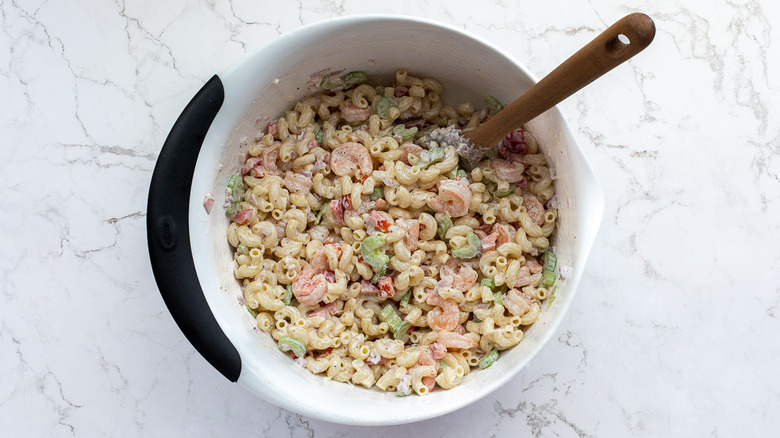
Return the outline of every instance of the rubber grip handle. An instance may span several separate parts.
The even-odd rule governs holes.
[[[210,364],[231,381],[237,381],[241,371],[241,359],[238,352],[219,326],[205,299],[194,265],[191,249],[189,231],[189,200],[195,165],[204,139],[224,100],[224,88],[220,79],[215,75],[207,82],[186,107],[170,131],[157,160],[150,184],[147,212],[147,233],[149,253],[154,276],[165,304],[184,335],[195,348]]]

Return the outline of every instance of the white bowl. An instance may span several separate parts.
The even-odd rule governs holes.
[[[479,107],[482,96],[489,93],[508,104],[536,82],[533,76],[519,63],[489,42],[453,27],[428,20],[401,16],[367,15],[328,20],[296,29],[275,39],[217,77],[224,87],[224,100],[208,130],[199,153],[189,193],[188,220],[190,247],[197,278],[211,313],[241,359],[238,382],[267,401],[300,414],[332,422],[359,425],[385,425],[412,422],[443,415],[482,398],[511,379],[533,359],[553,335],[571,303],[603,214],[603,194],[596,178],[557,109],[550,110],[527,125],[538,139],[557,178],[556,185],[560,216],[553,244],[565,277],[553,305],[544,305],[540,319],[527,330],[521,344],[503,353],[499,361],[487,369],[471,372],[455,389],[434,391],[430,395],[403,397],[328,380],[308,372],[278,350],[270,336],[255,329],[251,316],[239,302],[242,293],[232,273],[231,250],[224,235],[229,221],[221,211],[227,177],[238,169],[247,147],[240,147],[241,139],[253,137],[270,120],[274,120],[300,98],[312,93],[307,84],[311,75],[322,70],[365,71],[372,83],[390,83],[396,69],[407,69],[413,76],[438,78],[444,86],[447,104],[470,101]],[[186,320],[165,298],[176,320],[197,348],[203,353],[203,335],[192,332],[208,325]],[[208,215],[201,204],[207,191],[216,196],[215,211]],[[152,246],[154,218],[150,217],[150,251]],[[153,258],[158,284],[163,274]],[[205,356],[215,364],[214,353]]]

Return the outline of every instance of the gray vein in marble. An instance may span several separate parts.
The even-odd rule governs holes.
[[[113,363],[108,362],[105,357],[102,349],[98,348],[100,366],[108,378],[111,383],[113,393],[119,393],[127,389],[129,385],[129,381],[123,374],[120,367]]]
[[[778,307],[780,304],[780,289],[775,289],[775,292],[776,298],[773,305],[768,308],[767,307],[766,313],[768,317],[775,318]]]
[[[494,411],[501,417],[508,416],[512,418],[522,413],[526,417],[525,420],[533,436],[538,438],[549,435],[544,431],[557,420],[567,426],[580,437],[594,437],[578,427],[574,422],[567,419],[558,407],[558,402],[555,398],[545,403],[541,404],[537,404],[532,402],[522,401],[518,402],[514,408],[504,408],[502,404],[498,401],[494,403]]]
[[[588,367],[588,355],[587,350],[585,346],[579,338],[579,336],[570,331],[567,331],[558,337],[558,342],[571,348],[575,349],[580,350],[582,357],[580,364],[584,367]]]
[[[740,52],[740,40],[750,43],[754,43],[758,48],[761,61],[763,67],[761,71],[764,81],[768,81],[766,57],[770,41],[771,27],[768,20],[764,15],[761,7],[757,0],[753,0],[743,7],[731,2],[726,2],[731,6],[736,9],[729,27],[733,35],[732,44],[734,50]],[[739,53],[737,57],[739,68],[739,74],[737,80],[737,89],[735,93],[736,101],[738,105],[751,109],[755,117],[760,123],[759,133],[765,133],[768,125],[768,109],[755,88],[752,79],[748,79],[748,74],[753,71],[745,62],[744,53]],[[753,18],[757,19],[761,25],[760,37],[748,31],[748,21]]]
[[[287,411],[285,411],[285,421],[289,430],[291,438],[301,435],[295,435],[299,431],[306,434],[304,435],[309,438],[313,438],[315,435],[315,430],[310,426],[310,421],[305,419],[301,415],[297,414]]]
[[[673,40],[681,55],[707,62],[711,70],[716,74],[715,89],[720,92],[723,87],[725,63],[718,51],[716,45],[711,42],[709,34],[710,28],[710,22],[687,9],[683,8],[670,13],[654,12],[653,17],[656,22],[656,29],[667,34]],[[683,47],[677,36],[670,30],[666,30],[671,26],[666,22],[672,22],[685,27],[686,35],[689,39],[687,47]]]
[[[276,33],[281,35],[281,24],[279,23],[264,22],[258,21],[247,21],[238,15],[235,9],[234,0],[229,0],[228,2],[230,9],[231,13],[235,19],[239,21],[243,25],[251,26],[254,25],[261,25],[273,27],[275,29]]]
[[[161,41],[161,37],[167,28],[167,26],[157,35],[153,34],[143,26],[139,19],[128,16],[126,10],[126,4],[125,0],[115,0],[115,3],[119,9],[119,14],[125,21],[124,31],[127,37],[127,48],[128,52],[134,59],[137,65],[139,64],[138,59],[134,57],[134,51],[131,46],[133,39],[128,28],[132,22],[138,30],[142,32],[146,39],[155,45],[165,50],[169,56],[172,64],[172,68],[183,78],[187,77],[181,71],[177,65],[173,51],[169,45]],[[138,81],[138,67],[135,71],[136,77]],[[168,25],[173,24],[173,19]]]

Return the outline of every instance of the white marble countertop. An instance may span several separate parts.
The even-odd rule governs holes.
[[[766,436],[780,429],[780,174],[780,56],[778,31],[770,25],[780,19],[780,3],[763,0],[723,2],[667,0],[635,4],[656,20],[656,41],[642,54],[559,106],[606,189],[606,217],[571,311],[548,347],[506,387],[453,414],[416,424],[382,428],[354,428],[308,419],[272,406],[222,377],[185,340],[162,302],[153,279],[146,248],[145,215],[148,184],[161,145],[181,110],[208,78],[277,34],[332,16],[371,12],[406,13],[448,22],[495,42],[541,77],[612,22],[636,9],[605,0],[556,2],[554,6],[496,0],[474,8],[473,2],[442,0],[419,2],[192,0],[158,1],[0,0],[0,143],[4,158],[0,163],[0,231],[0,428],[5,436],[382,436]]]

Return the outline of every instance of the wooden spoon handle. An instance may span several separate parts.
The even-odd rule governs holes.
[[[504,109],[479,127],[465,135],[480,149],[488,149],[495,145],[513,130],[518,128],[571,95],[641,51],[651,43],[655,34],[655,27],[651,17],[641,13],[633,13],[618,21],[569,58],[553,71]]]

